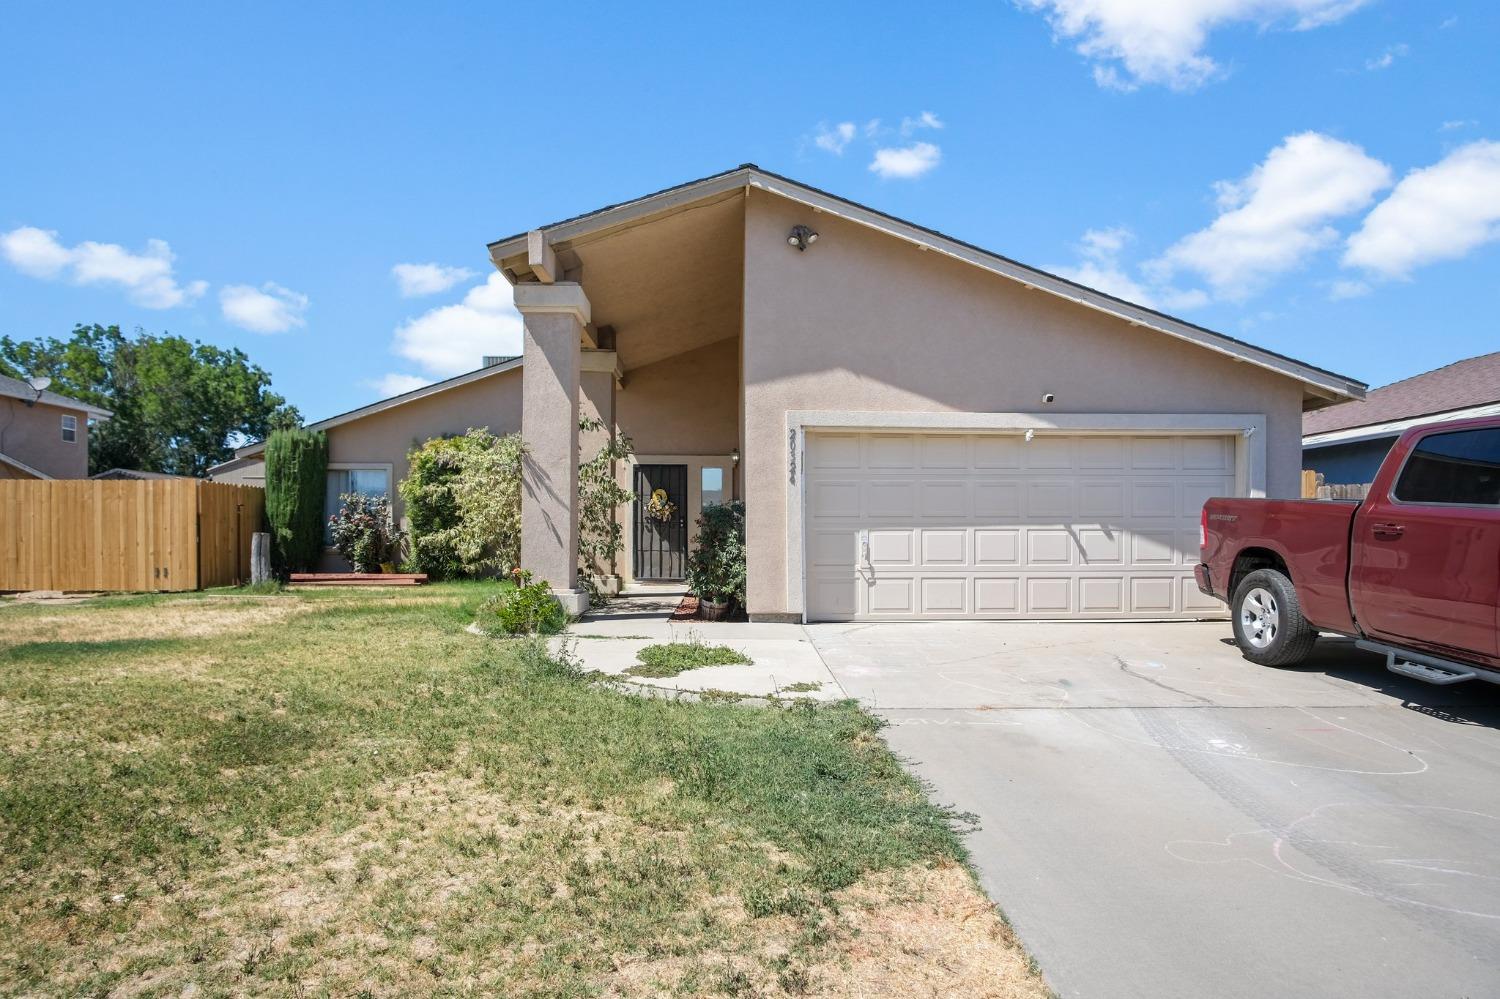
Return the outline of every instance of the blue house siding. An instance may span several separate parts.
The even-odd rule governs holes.
[[[1371,482],[1382,461],[1398,437],[1397,436],[1320,447],[1304,448],[1302,465],[1304,469],[1322,473],[1326,484],[1362,484]]]

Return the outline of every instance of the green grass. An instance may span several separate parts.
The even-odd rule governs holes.
[[[637,653],[639,665],[626,671],[626,675],[648,678],[667,678],[692,669],[719,665],[754,664],[750,657],[730,647],[706,643],[696,636],[690,636],[688,641],[663,643],[646,646]]]
[[[577,996],[711,993],[742,974],[759,994],[783,994],[819,967],[839,968],[840,892],[878,874],[950,864],[963,856],[952,814],[932,806],[876,736],[877,722],[851,704],[766,710],[638,698],[590,683],[536,642],[492,642],[464,632],[494,584],[439,584],[417,589],[114,597],[73,607],[4,607],[0,621],[0,994],[174,993],[193,983],[201,995],[334,993]]]
[[[823,686],[822,682],[812,681],[801,681],[784,686],[780,688],[780,692],[785,693],[793,693],[812,692],[820,690]]]

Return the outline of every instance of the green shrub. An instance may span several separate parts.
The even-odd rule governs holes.
[[[615,477],[615,462],[628,459],[634,452],[632,440],[623,434],[611,433],[604,441],[596,455],[580,463],[578,482],[579,528],[578,538],[579,582],[588,592],[592,606],[602,605],[606,600],[594,581],[595,575],[613,575],[616,558],[623,549],[623,526],[615,511],[633,498],[633,494],[618,484]],[[604,424],[596,418],[585,416],[578,421],[581,434],[593,434],[605,429]]]
[[[322,547],[324,505],[327,469],[327,441],[324,432],[290,429],[275,431],[268,437],[265,452],[265,506],[272,542],[272,558],[278,572],[283,573],[308,570],[316,564]]]
[[[693,542],[694,546],[687,559],[687,576],[690,589],[699,598],[716,602],[732,601],[744,606],[747,574],[746,564],[744,504],[736,501],[728,504],[714,504],[704,507],[697,521],[697,533]]]
[[[519,585],[515,588],[488,598],[479,608],[477,622],[482,630],[492,634],[518,635],[555,634],[561,632],[569,620],[566,612],[545,582],[533,582],[530,572],[517,573]]]
[[[411,556],[416,568],[436,578],[507,573],[520,563],[521,462],[526,450],[519,435],[496,436],[483,429],[472,429],[460,437],[431,439],[408,455],[411,472],[399,485],[411,529]]]

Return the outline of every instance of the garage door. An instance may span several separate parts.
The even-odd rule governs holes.
[[[806,453],[806,531],[808,616],[813,620],[996,618],[1189,618],[1222,614],[1222,605],[1198,592],[1191,573],[1198,556],[1199,514],[1206,498],[1235,493],[1234,440],[1226,436],[1035,436],[1029,443],[1022,435],[877,433],[808,434]]]

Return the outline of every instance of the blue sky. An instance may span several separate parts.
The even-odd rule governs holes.
[[[922,13],[910,6],[769,4],[710,11],[703,5],[207,5],[27,4],[10,12],[0,54],[0,334],[65,336],[75,322],[120,323],[244,348],[309,419],[323,417],[517,349],[518,323],[484,253],[486,241],[748,161],[1039,266],[1377,385],[1500,345],[1500,11],[1486,2],[1399,3],[1394,0],[1023,0]]]

